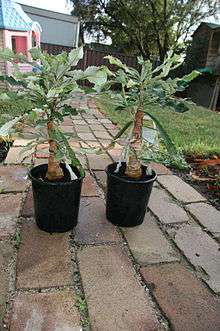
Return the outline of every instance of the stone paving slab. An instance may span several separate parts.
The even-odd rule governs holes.
[[[160,222],[164,223],[165,224],[171,224],[188,222],[189,218],[187,214],[184,209],[180,207],[177,203],[164,189],[157,187],[154,186],[150,197],[150,200],[148,205],[151,211],[159,218]]]
[[[163,186],[177,199],[185,203],[195,202],[206,201],[206,199],[193,188],[188,184],[186,183],[180,178],[174,175],[167,175],[165,176],[159,176],[158,178],[158,182]]]
[[[106,131],[93,131],[95,136],[99,139],[111,139],[111,135]]]
[[[27,168],[19,166],[0,166],[0,191],[7,192],[23,192],[26,188],[28,182],[27,173]]]
[[[6,242],[0,242],[0,330],[4,330],[3,326],[3,322],[6,311],[6,306],[9,298],[10,278],[10,264],[13,258],[14,251],[13,250],[13,246]]]
[[[49,293],[32,293],[34,294],[26,293],[18,294],[15,299],[13,305],[13,310],[12,319],[10,325],[10,331],[82,331],[79,313],[76,307],[76,297],[72,291],[59,291],[61,292]]]
[[[86,175],[83,181],[81,195],[83,197],[95,197],[99,195],[98,193],[96,184],[94,179],[90,174],[89,172],[86,172]]]
[[[21,147],[28,146],[26,145],[34,141],[34,139],[30,139],[18,138],[19,139],[15,139],[13,143],[13,147]]]
[[[78,256],[80,272],[82,279],[83,287],[86,295],[92,330],[103,331],[117,331],[121,330],[126,331],[149,330],[163,330],[163,328],[159,328],[159,324],[156,316],[151,304],[151,300],[149,295],[139,283],[135,275],[133,267],[126,254],[120,247],[106,246],[98,246],[94,247],[88,247],[78,251]]]
[[[187,208],[190,212],[199,222],[205,228],[209,231],[216,237],[220,237],[220,211],[219,211],[215,208],[209,204],[205,203],[193,203],[195,204],[191,204],[187,205]]]
[[[141,265],[145,265],[155,263],[169,262],[178,261],[179,259],[178,255],[156,223],[154,217],[148,212],[147,212],[143,223],[139,226],[131,228],[122,228],[122,229],[131,251],[136,261]]]
[[[106,171],[94,171],[95,176],[100,186],[101,186],[104,191],[106,190],[106,186],[107,176],[105,172]]]
[[[151,286],[154,295],[161,308],[170,321],[173,330],[178,331],[208,331],[219,331],[220,327],[220,302],[218,299],[211,295],[207,288],[196,278],[196,276],[183,266],[177,263],[173,264],[168,264],[153,266],[149,266],[140,270],[147,284]]]
[[[98,131],[106,131],[106,129],[103,125],[99,124],[91,124],[89,125],[91,129],[91,130]]]
[[[78,224],[75,229],[75,235],[74,240],[79,243],[84,244],[90,244],[112,242],[119,242],[120,240],[119,234],[114,226],[106,220],[105,211],[105,205],[102,199],[98,198],[82,198],[81,200],[78,220]]]
[[[35,223],[31,221],[27,221],[22,225],[21,236],[21,243],[18,251],[17,268],[17,288],[23,289],[34,288],[39,288],[61,286],[72,284],[72,275],[71,258],[69,250],[69,233],[61,234],[50,234],[38,229]]]
[[[96,140],[95,136],[91,133],[89,133],[79,132],[78,135],[81,140],[90,141],[96,141]]]
[[[153,169],[155,171],[157,175],[171,175],[172,173],[172,171],[162,164],[154,163],[156,162],[151,162],[149,165],[149,167]]]
[[[204,280],[215,293],[220,293],[220,251],[218,243],[214,240],[205,232],[201,228],[197,226],[188,225],[184,225],[177,231],[174,240],[177,245],[190,262],[196,268],[203,278]]]
[[[20,193],[16,193],[18,194],[0,194],[0,239],[15,235],[16,230],[16,226],[17,218],[19,215],[22,198],[22,194]]]
[[[23,207],[22,205],[20,216],[25,218],[29,217],[33,217],[34,215],[34,207],[33,198],[32,187],[30,187],[28,191],[24,200]]]
[[[32,159],[31,154],[32,154],[34,150],[33,149],[27,152],[23,153],[22,154],[23,147],[11,147],[9,151],[5,160],[4,159],[4,164],[14,164],[19,165],[23,163],[24,164],[32,164]]]
[[[90,169],[95,170],[104,170],[108,165],[112,163],[112,162],[109,156],[107,156],[107,154],[96,155],[88,154],[87,156],[89,164]]]

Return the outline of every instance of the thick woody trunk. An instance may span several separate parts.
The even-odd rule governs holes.
[[[140,106],[137,111],[135,115],[135,121],[133,130],[132,135],[132,139],[130,145],[130,149],[131,149],[128,162],[127,164],[125,173],[128,177],[136,179],[140,178],[142,176],[142,172],[141,163],[138,158],[138,156],[141,150],[142,140],[142,129],[144,113],[143,110],[143,106]]]
[[[48,133],[49,139],[49,151],[48,168],[47,172],[46,177],[49,181],[56,181],[61,179],[64,177],[63,172],[58,162],[55,157],[57,148],[56,143],[52,138],[51,140],[51,134],[54,129],[54,126],[52,121],[49,121],[47,124]]]

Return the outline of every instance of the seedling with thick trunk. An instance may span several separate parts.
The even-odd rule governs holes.
[[[144,141],[150,149],[152,142],[143,137],[143,121],[145,116],[154,123],[149,129],[152,131],[158,130],[161,135],[169,153],[176,154],[176,149],[174,145],[156,116],[148,112],[148,107],[153,105],[170,106],[176,112],[182,113],[188,110],[191,103],[189,100],[178,99],[174,97],[175,92],[184,90],[192,80],[198,76],[199,72],[195,71],[181,78],[167,78],[170,72],[178,67],[182,62],[181,57],[173,54],[169,52],[163,63],[154,69],[151,62],[140,57],[138,59],[140,70],[128,67],[115,57],[109,56],[106,57],[110,63],[118,68],[111,78],[103,87],[104,91],[109,90],[114,85],[121,84],[121,93],[116,93],[112,92],[108,97],[112,105],[119,111],[123,109],[131,110],[133,118],[133,120],[127,123],[118,135],[113,139],[114,143],[127,130],[130,128],[129,138],[126,145],[123,150],[122,159],[119,163],[120,166],[121,161],[126,161],[126,166],[125,175],[134,179],[138,179],[142,177],[141,154]],[[115,170],[118,171],[119,167]]]

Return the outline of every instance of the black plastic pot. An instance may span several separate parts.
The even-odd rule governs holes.
[[[109,221],[115,225],[126,227],[130,227],[139,225],[143,222],[146,210],[152,189],[153,183],[156,180],[157,174],[153,171],[152,175],[144,175],[141,179],[137,180],[132,179],[124,175],[126,165],[124,162],[121,167],[119,174],[114,173],[117,164],[115,163],[109,165],[106,169],[107,177],[107,187],[106,216]],[[143,166],[143,173],[146,174],[146,168],[147,167]]]
[[[39,178],[44,177],[47,170],[47,165],[43,164],[32,168],[29,172],[29,177],[32,181],[32,185],[34,202],[34,212],[37,225],[40,229],[50,233],[57,232],[65,232],[74,228],[77,224],[78,215],[80,200],[81,189],[83,178],[79,173],[79,171],[75,168],[72,169],[78,177],[76,180],[64,182],[46,182]],[[61,164],[61,167],[66,171],[65,165]]]

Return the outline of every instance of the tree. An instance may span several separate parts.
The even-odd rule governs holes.
[[[118,46],[124,51],[129,51],[129,53],[141,54],[146,59],[151,59],[156,55],[162,62],[169,48],[173,48],[175,52],[181,43],[184,43],[190,35],[192,28],[205,19],[217,13],[218,7],[218,0],[117,0],[71,0],[74,6],[73,13],[81,19],[81,40],[84,33],[88,33],[92,35],[96,32],[102,32],[104,36],[111,37],[113,46]]]

